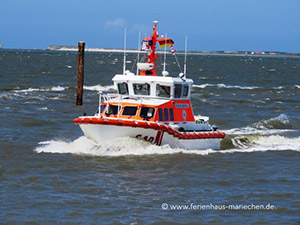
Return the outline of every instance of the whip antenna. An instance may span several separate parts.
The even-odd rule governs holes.
[[[124,57],[123,61],[124,59],[123,66],[123,73],[125,76],[126,66],[126,27],[124,30]]]
[[[185,52],[184,65],[184,74],[186,77],[186,67],[187,53],[187,35],[185,38]]]

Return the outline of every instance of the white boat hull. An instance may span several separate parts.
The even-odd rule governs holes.
[[[179,148],[191,150],[203,150],[210,149],[219,150],[221,138],[205,139],[180,139],[160,130],[148,129],[143,128],[139,127],[130,127],[109,125],[97,124],[79,124],[79,125],[86,137],[92,140],[97,143],[102,143],[108,140],[114,139],[120,137],[132,137],[147,141],[153,144],[159,145],[168,145],[173,148]]]

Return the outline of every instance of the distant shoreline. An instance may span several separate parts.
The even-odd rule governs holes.
[[[280,56],[278,57],[287,56],[300,57],[300,53],[279,52],[275,51],[213,51],[209,52],[199,51],[188,51],[187,54],[190,55],[206,55],[233,56]],[[98,52],[117,53],[124,53],[123,49],[101,48],[85,48],[86,53],[87,52]],[[58,51],[78,51],[78,48],[75,46],[63,46],[51,45],[45,50]],[[142,52],[136,49],[127,49],[126,52],[129,53],[136,53],[140,52],[141,53]],[[184,51],[176,51],[176,54],[184,54]],[[157,53],[164,53],[164,51],[157,51]],[[169,52],[167,52],[167,54],[172,54]]]
[[[294,52],[295,53],[289,52],[267,51],[212,51],[208,52],[200,51],[187,51],[188,56],[189,55],[193,55],[212,56],[233,56],[256,57],[300,57],[300,53]],[[79,47],[75,46],[65,46],[51,45],[44,49],[17,49],[20,50],[43,50],[63,52],[77,52]],[[101,48],[90,48],[89,47],[85,48],[86,53],[87,52],[91,52],[116,53],[124,53],[124,49]],[[140,52],[141,53],[145,53],[145,51],[140,51],[136,49],[128,49],[127,48],[126,53],[131,53],[136,54]],[[184,54],[184,51],[180,50],[179,51],[175,51],[177,55],[181,55]],[[16,49],[11,49],[1,48],[0,46],[0,50],[18,50]],[[165,52],[163,51],[160,50],[156,51],[158,54],[162,54]],[[167,54],[171,54],[171,52],[167,51]]]

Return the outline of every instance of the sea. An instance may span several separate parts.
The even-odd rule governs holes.
[[[210,123],[216,125],[228,135],[222,141],[220,150],[204,149],[200,151],[171,148],[167,145],[157,146],[129,137],[109,140],[96,144],[86,138],[78,126],[73,123],[73,119],[84,114],[93,115],[96,111],[100,93],[116,93],[111,79],[123,70],[123,53],[85,53],[85,69],[83,106],[76,106],[77,66],[77,53],[42,50],[11,50],[1,49],[0,54],[0,122],[1,126],[0,147],[0,224],[190,224],[300,224],[300,58],[280,56],[239,56],[187,55],[187,77],[193,79],[192,100],[194,115],[210,116]],[[178,76],[183,67],[184,55],[176,55],[179,65],[173,55],[167,55],[166,66],[170,76]],[[127,54],[125,68],[135,73],[137,54]],[[161,73],[163,56],[159,55],[157,71]]]

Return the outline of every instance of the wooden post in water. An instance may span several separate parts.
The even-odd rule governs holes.
[[[82,105],[83,94],[83,90],[84,74],[84,56],[85,42],[81,42],[83,41],[79,42],[78,43],[78,69],[77,86],[77,92],[76,105]]]

